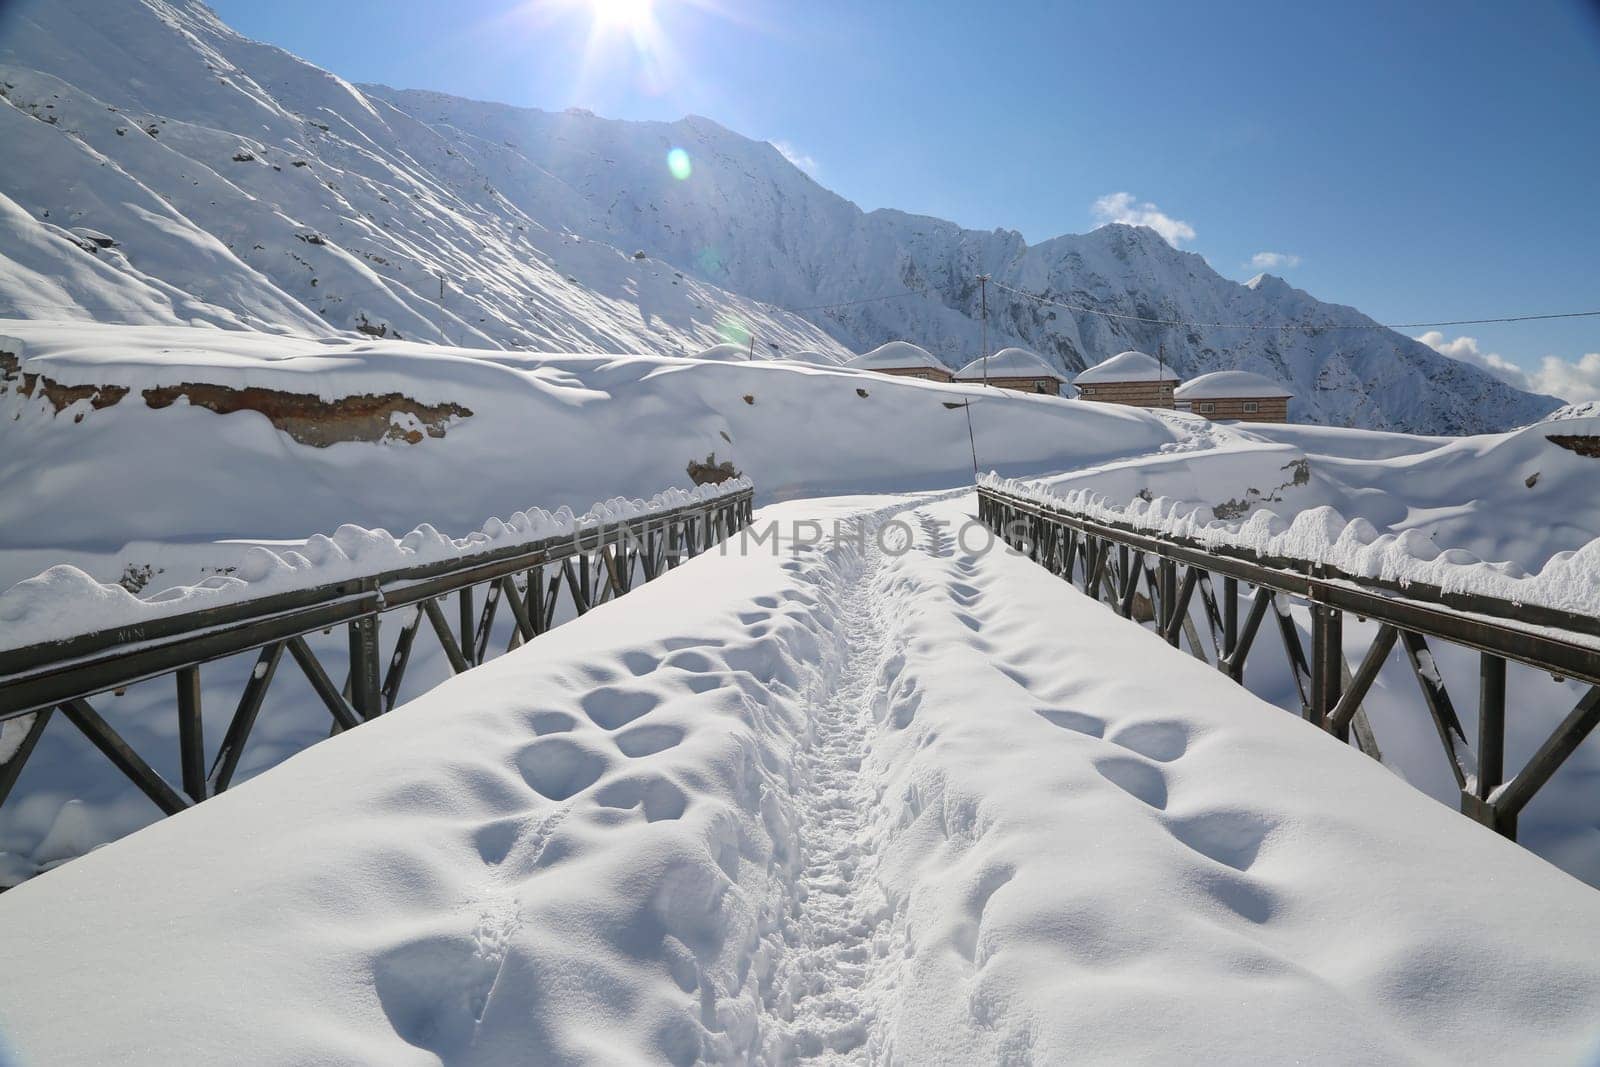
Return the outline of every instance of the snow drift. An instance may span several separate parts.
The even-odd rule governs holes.
[[[968,509],[930,500],[782,504],[762,519],[900,518],[915,533],[911,551],[892,557],[845,542],[791,552],[708,555],[240,788],[0,896],[0,921],[16,931],[0,981],[0,1025],[24,1062],[220,1062],[269,1052],[275,1060],[407,1063],[786,1062],[800,1056],[977,1062],[1571,1061],[1593,1052],[1600,999],[1600,897],[1511,844],[1426,800],[1362,755],[1263,703],[1010,554],[969,552],[954,536]]]

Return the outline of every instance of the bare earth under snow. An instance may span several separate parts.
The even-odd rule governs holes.
[[[825,1062],[1579,1062],[1600,1050],[1600,896],[1543,861],[1428,799],[1375,762],[1258,699],[1020,558],[956,537],[974,499],[968,495],[807,500],[768,508],[757,519],[903,519],[913,539],[903,555],[846,543],[701,558],[359,729],[320,744],[240,787],[4,894],[8,965],[0,975],[0,1024],[23,1063],[220,1063],[271,1052],[277,1062]]]

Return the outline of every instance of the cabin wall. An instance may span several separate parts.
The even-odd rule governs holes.
[[[928,367],[917,366],[900,368],[874,368],[875,372],[889,375],[941,382],[951,382],[954,374],[950,371]]]
[[[1287,412],[1288,398],[1226,398],[1200,399],[1186,402],[1187,409],[1213,420],[1234,420],[1281,423],[1288,422]],[[1249,409],[1254,404],[1254,410]]]
[[[1079,385],[1080,399],[1088,401],[1146,407],[1173,408],[1175,404],[1173,395],[1176,382],[1170,381],[1107,382]]]
[[[991,376],[987,379],[987,384],[992,387],[1028,393],[1056,396],[1060,396],[1061,384],[1059,380],[1051,376],[1021,377]],[[963,379],[966,384],[983,384],[985,380],[981,378]]]

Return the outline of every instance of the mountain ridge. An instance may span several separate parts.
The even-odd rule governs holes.
[[[979,354],[979,274],[1053,304],[988,288],[990,347],[1028,346],[1068,373],[1127,348],[1159,349],[1184,376],[1236,367],[1268,375],[1296,392],[1294,415],[1306,421],[1436,433],[1483,432],[1531,422],[1559,406],[1385,329],[1354,309],[1323,302],[1277,278],[1252,286],[1221,277],[1198,254],[1173,248],[1150,229],[1113,225],[1030,244],[1015,230],[980,231],[887,207],[867,212],[793,165],[770,143],[744,137],[703,116],[647,123],[465,100],[445,93],[356,84],[236,33],[195,0],[61,0],[20,6],[0,47],[0,133],[40,165],[0,178],[0,313],[36,317],[41,290],[69,314],[121,321],[202,321],[229,328],[366,333],[541,351],[574,348],[689,354],[726,340],[771,357],[815,349],[836,360],[896,338],[914,341],[955,367]],[[1137,319],[1310,327],[1291,331],[1172,326]],[[687,151],[692,173],[682,181],[665,165],[669,149]],[[108,235],[116,245],[89,252],[76,227]]]

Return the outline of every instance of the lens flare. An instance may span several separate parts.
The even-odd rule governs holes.
[[[674,178],[680,181],[688,179],[692,172],[692,166],[689,154],[682,148],[674,147],[668,153],[666,159],[668,169]]]
[[[749,329],[742,321],[735,317],[725,314],[719,314],[716,324],[717,332],[724,343],[730,343],[743,346],[749,344],[751,336]]]

